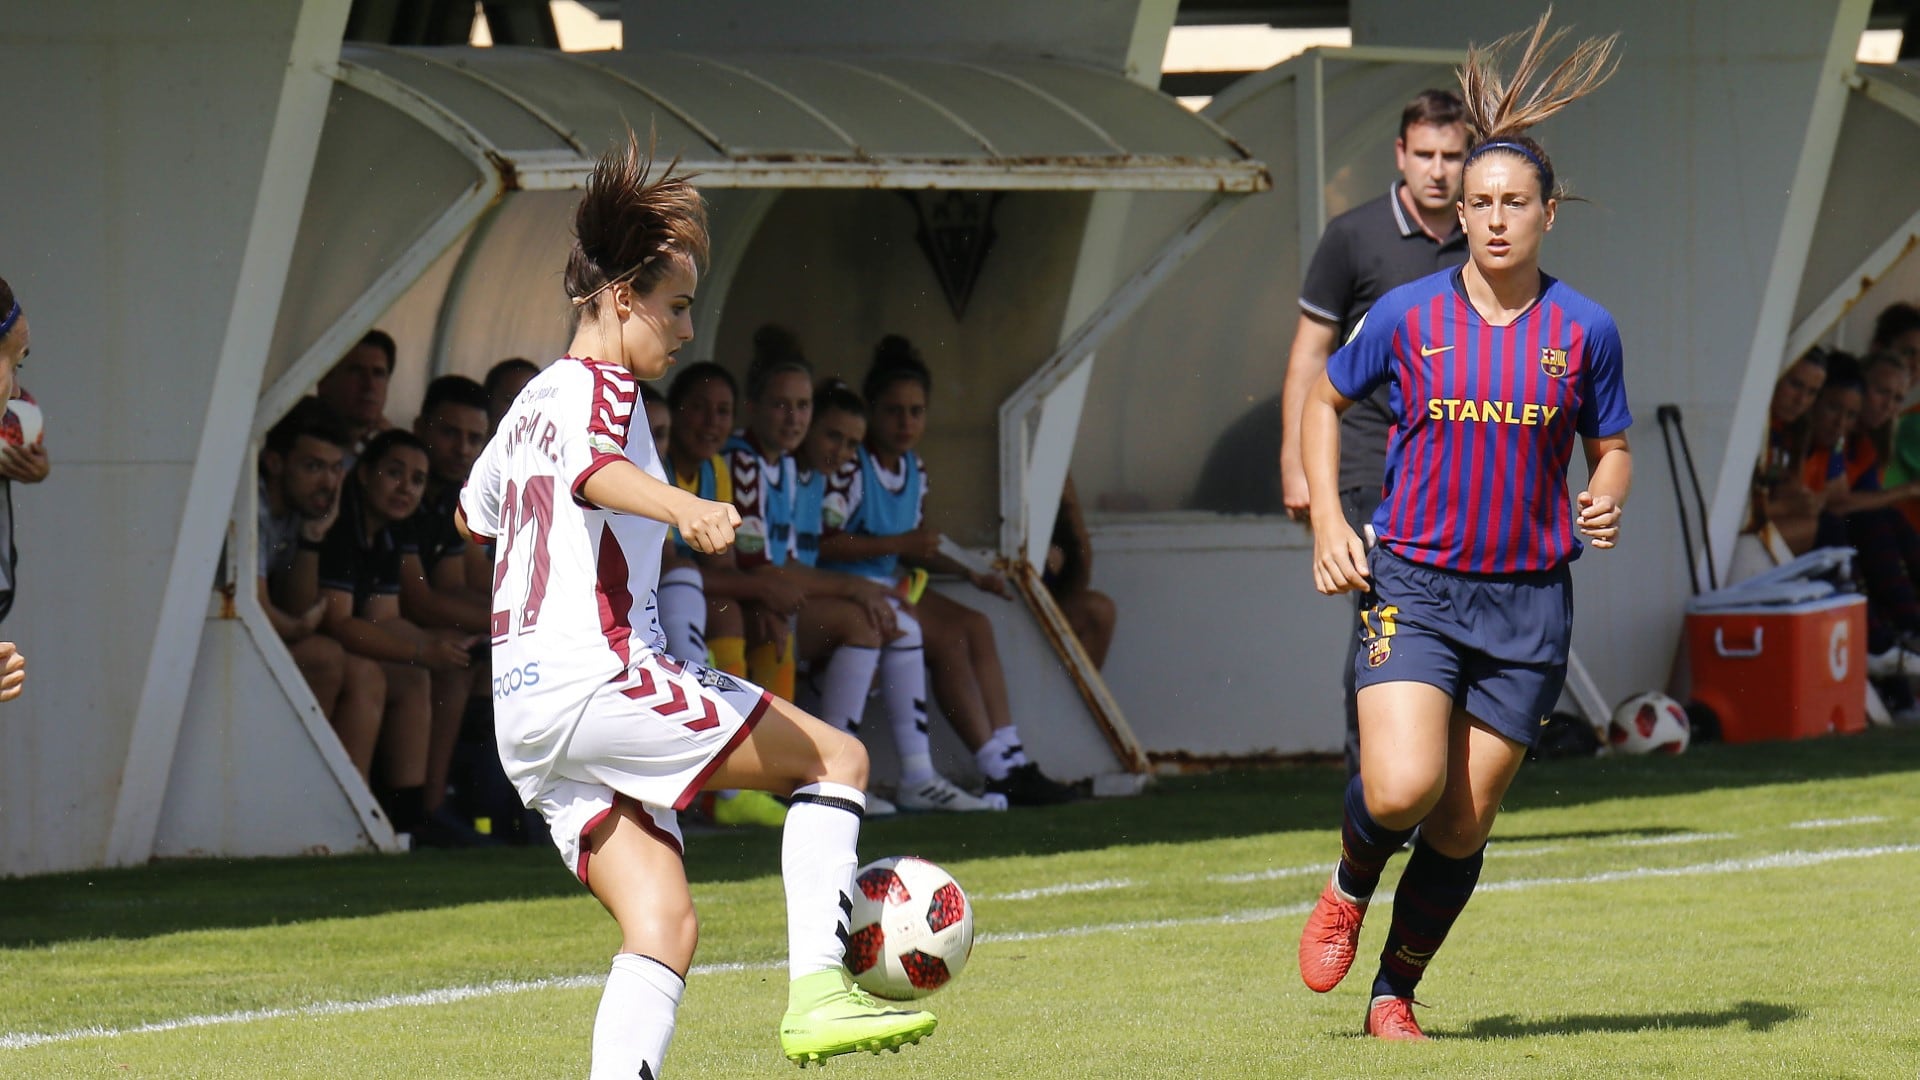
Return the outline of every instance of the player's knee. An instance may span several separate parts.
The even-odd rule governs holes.
[[[1399,770],[1379,775],[1367,775],[1363,781],[1368,812],[1383,823],[1398,822],[1405,819],[1420,820],[1427,816],[1439,802],[1445,783],[1444,773],[1436,776],[1417,770]]]
[[[1117,620],[1117,606],[1110,596],[1102,592],[1089,590],[1085,594],[1083,602],[1089,621],[1100,630],[1110,632]]]
[[[387,687],[386,672],[380,663],[361,656],[346,655],[343,662],[343,691],[358,701],[376,703],[385,701]]]
[[[824,774],[823,779],[864,790],[868,782],[870,763],[866,748],[859,738],[832,728],[832,738],[828,740],[823,756]]]

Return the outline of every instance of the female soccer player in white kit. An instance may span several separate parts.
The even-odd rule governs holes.
[[[800,1064],[852,1051],[889,1049],[932,1034],[936,1018],[925,1012],[885,1008],[855,987],[842,962],[868,761],[860,742],[737,678],[668,656],[657,619],[659,563],[669,524],[701,552],[725,551],[740,520],[732,505],[704,500],[668,484],[640,409],[637,380],[659,379],[693,335],[689,311],[708,244],[704,204],[690,183],[668,171],[650,180],[651,162],[632,140],[598,161],[579,206],[564,280],[577,320],[570,349],[523,390],[475,467],[460,502],[463,529],[497,544],[493,585],[492,664],[497,743],[506,772],[526,804],[543,812],[564,859],[615,918],[623,935],[595,1021],[592,1077],[659,1077],[698,933],[675,815],[704,788],[754,788],[791,797],[781,853],[789,929],[790,1004],[779,1031],[784,1054]]]

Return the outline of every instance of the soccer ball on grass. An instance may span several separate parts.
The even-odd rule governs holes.
[[[937,865],[914,856],[896,856],[872,862],[856,872],[850,936],[846,956],[847,967],[861,987],[872,995],[894,1001],[924,997],[950,982],[964,968],[973,943],[973,917],[970,903],[954,879]]]
[[[1684,752],[1690,743],[1691,725],[1685,709],[1665,694],[1649,691],[1629,697],[1616,707],[1608,726],[1608,743],[1617,752],[1632,754],[1678,754]]]

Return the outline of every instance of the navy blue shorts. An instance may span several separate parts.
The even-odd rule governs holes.
[[[1455,705],[1509,739],[1530,747],[1560,697],[1566,677],[1573,613],[1570,570],[1565,566],[1543,572],[1495,576],[1460,574],[1415,564],[1378,547],[1368,553],[1373,585],[1360,606],[1359,651],[1355,659],[1356,687],[1407,681],[1429,684],[1449,693]]]

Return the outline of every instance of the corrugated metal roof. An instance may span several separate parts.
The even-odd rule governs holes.
[[[401,48],[356,44],[342,48],[341,80],[396,106],[509,172],[512,184],[528,189],[578,187],[597,153],[632,129],[657,132],[659,153],[679,156],[704,186],[1258,191],[1270,186],[1265,167],[1220,128],[1148,87],[1093,68],[1029,57],[835,56],[761,53],[720,57],[668,52],[569,53],[523,48]]]

